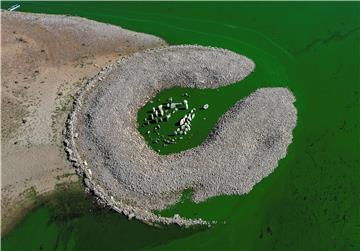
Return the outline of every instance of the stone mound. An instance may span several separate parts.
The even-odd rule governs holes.
[[[137,129],[137,110],[161,89],[173,87],[215,88],[240,81],[254,70],[255,65],[250,59],[227,50],[197,46],[172,46],[164,48],[146,51],[121,60],[102,71],[90,81],[79,94],[67,124],[68,132],[67,150],[69,157],[85,177],[85,182],[92,191],[114,209],[127,215],[147,222],[176,223],[180,225],[208,224],[200,219],[192,220],[179,217],[168,218],[155,215],[151,211],[164,209],[180,200],[182,191],[191,188],[194,193],[193,198],[194,202],[201,202],[212,196],[242,194],[248,193],[254,185],[268,175],[276,168],[278,161],[286,156],[287,148],[292,140],[292,131],[296,124],[297,112],[294,104],[295,98],[287,88],[260,88],[239,102],[223,115],[213,132],[203,144],[195,148],[173,155],[160,156],[148,146]]]

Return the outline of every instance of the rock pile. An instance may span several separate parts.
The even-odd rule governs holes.
[[[223,116],[214,130],[205,143],[196,148],[173,155],[161,156],[149,148],[137,129],[137,111],[159,90],[170,87],[215,88],[240,81],[254,69],[254,63],[247,58],[227,50],[197,46],[173,46],[135,54],[102,71],[94,78],[90,80],[76,99],[74,109],[69,116],[67,131],[68,142],[66,146],[69,158],[85,178],[86,185],[100,198],[117,211],[138,219],[149,222],[174,223],[181,225],[209,224],[201,219],[192,220],[176,216],[168,218],[153,214],[152,210],[161,210],[180,201],[182,191],[189,188],[193,189],[193,201],[200,202],[217,195],[244,194],[249,192],[255,184],[268,175],[275,169],[279,160],[285,157],[288,145],[292,142],[292,131],[296,124],[296,109],[293,104],[296,100],[287,88],[261,88],[240,101]],[[180,131],[184,133],[191,128],[191,121],[194,117],[195,109],[179,121]],[[168,115],[163,107],[154,107],[152,120]],[[169,101],[170,107],[177,108]],[[209,108],[205,104],[203,109]],[[181,104],[186,106],[187,101]]]

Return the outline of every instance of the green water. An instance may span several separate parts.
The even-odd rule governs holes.
[[[120,25],[125,28],[157,35],[171,44],[197,44],[223,47],[247,56],[255,61],[257,69],[263,71],[261,81],[243,85],[249,92],[259,87],[285,86],[290,88],[297,98],[298,121],[287,157],[281,161],[275,172],[261,182],[246,196],[220,196],[196,205],[190,202],[189,196],[184,196],[182,202],[160,213],[167,216],[178,212],[183,216],[218,220],[219,224],[207,230],[193,230],[189,232],[180,228],[166,229],[155,229],[135,221],[127,221],[121,216],[106,210],[93,210],[57,221],[51,221],[53,211],[47,203],[33,211],[7,235],[2,238],[3,250],[39,250],[40,241],[49,250],[104,250],[134,249],[171,250],[233,250],[238,249],[265,250],[360,250],[359,225],[359,84],[360,6],[358,2],[347,3],[305,2],[291,3],[287,2],[271,3],[249,2],[213,3],[168,3],[85,2],[21,3],[20,11],[71,14]],[[12,4],[2,3],[4,9]]]
[[[126,217],[118,214],[109,209],[99,207],[90,195],[84,194],[82,185],[77,183],[64,186],[59,186],[56,193],[49,198],[44,199],[40,199],[40,206],[29,213],[27,217],[9,234],[2,239],[2,250],[114,250],[122,249],[130,250],[166,243],[174,239],[179,239],[204,230],[200,228],[195,229],[191,228],[182,230],[175,226],[170,226],[159,228],[151,227],[135,221],[128,221]]]

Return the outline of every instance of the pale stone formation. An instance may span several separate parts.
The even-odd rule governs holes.
[[[78,171],[84,175],[86,184],[99,197],[117,211],[147,222],[176,223],[180,225],[209,224],[201,219],[191,220],[175,216],[171,218],[157,216],[151,211],[163,209],[178,202],[184,189],[191,188],[194,192],[193,199],[196,203],[218,195],[241,195],[249,192],[253,186],[267,176],[276,168],[278,161],[286,156],[288,146],[292,140],[292,131],[296,124],[297,112],[294,105],[295,97],[287,88],[261,88],[241,100],[237,104],[224,114],[217,125],[204,143],[198,147],[176,154],[161,156],[151,149],[137,130],[137,112],[157,91],[170,87],[215,88],[240,81],[254,70],[255,65],[250,59],[227,50],[197,46],[172,46],[135,54],[102,71],[99,76],[104,78],[100,85],[96,77],[88,82],[87,86],[80,92],[73,111],[69,116],[67,131],[71,152],[69,156],[80,167]],[[92,171],[92,177],[88,176],[82,163],[85,158]],[[76,140],[73,135],[73,130],[79,134]]]

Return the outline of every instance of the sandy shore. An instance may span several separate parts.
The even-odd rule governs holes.
[[[176,154],[161,156],[151,149],[137,130],[137,110],[161,89],[178,86],[182,87],[215,88],[240,81],[254,70],[255,65],[251,60],[228,50],[197,46],[172,46],[136,53],[129,58],[123,59],[101,71],[79,94],[75,107],[67,124],[68,132],[67,150],[69,158],[84,175],[87,186],[99,197],[116,210],[127,215],[147,222],[174,223],[181,225],[208,224],[201,219],[189,220],[177,216],[170,218],[157,216],[151,211],[163,209],[180,201],[182,190],[190,188],[194,191],[193,202],[200,202],[217,195],[239,195],[248,193],[253,187],[276,168],[278,161],[286,156],[288,146],[292,141],[292,131],[296,124],[297,112],[294,105],[295,99],[291,91],[285,88],[262,88],[240,101],[224,115],[206,142],[195,148]]]
[[[123,29],[118,27],[76,17],[52,15],[28,14],[24,13],[1,11],[1,65],[2,69],[1,76],[1,130],[2,136],[1,183],[2,199],[1,203],[2,215],[2,233],[6,232],[13,223],[19,218],[26,208],[31,206],[32,195],[45,193],[53,190],[56,184],[64,182],[77,180],[74,170],[67,160],[63,148],[64,133],[63,131],[66,118],[73,101],[73,95],[82,86],[85,79],[96,74],[101,68],[114,62],[120,57],[142,50],[167,45],[164,41],[156,37]]]

